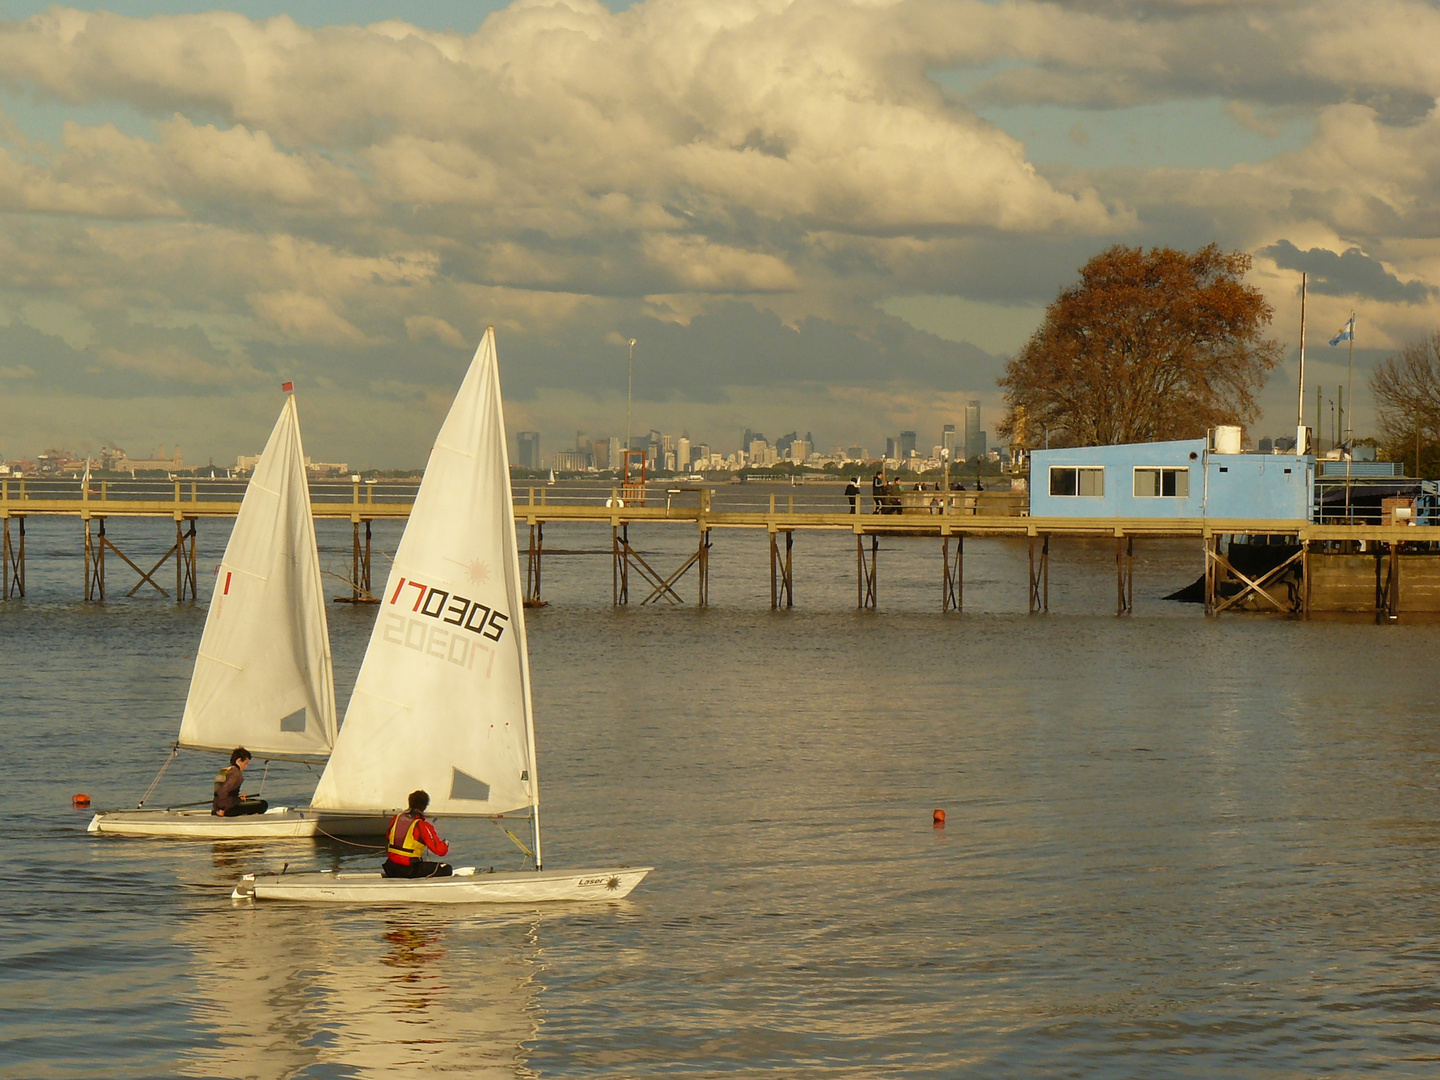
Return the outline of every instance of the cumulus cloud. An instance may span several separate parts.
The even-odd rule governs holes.
[[[931,338],[882,313],[881,304],[905,295],[1034,306],[1049,300],[1094,251],[1116,242],[1265,248],[1264,273],[1310,268],[1321,285],[1388,305],[1397,329],[1434,314],[1440,223],[1440,13],[1421,0],[1387,0],[1360,19],[1340,0],[1261,2],[869,0],[649,0],[617,13],[592,0],[518,0],[468,35],[389,23],[315,28],[224,12],[139,18],[61,8],[0,24],[0,87],[59,106],[123,107],[147,124],[69,123],[51,140],[24,130],[23,103],[0,129],[0,358],[10,384],[47,386],[48,371],[87,371],[97,387],[170,385],[187,394],[218,395],[285,368],[333,380],[334,393],[394,395],[407,378],[422,401],[442,400],[456,359],[493,322],[520,370],[505,383],[515,396],[606,391],[616,338],[641,337],[674,367],[647,367],[636,383],[667,400],[720,403],[765,387],[850,386],[861,401],[885,385],[978,395],[998,363],[981,351]],[[1194,99],[1217,100],[1246,131],[1278,134],[1281,116],[1304,115],[1315,127],[1308,144],[1260,162],[1214,169],[1036,169],[1022,141],[977,114],[983,102],[1030,103],[1081,111]],[[1100,141],[1082,111],[1065,119],[1074,145]],[[941,88],[938,71],[976,73],[966,94]]]

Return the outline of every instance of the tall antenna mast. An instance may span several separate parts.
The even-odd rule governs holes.
[[[1299,380],[1296,439],[1295,451],[1297,455],[1306,453],[1308,449],[1304,420],[1305,392],[1304,382],[1305,362],[1306,288],[1307,274],[1302,271],[1301,318],[1299,360]]]
[[[1349,328],[1350,333],[1349,344],[1349,359],[1347,373],[1347,389],[1346,396],[1350,404],[1350,412],[1346,413],[1347,426],[1343,438],[1347,445],[1351,445],[1353,438],[1353,422],[1351,418],[1354,406],[1353,387],[1353,360],[1355,329],[1355,313],[1353,309],[1350,315]]]

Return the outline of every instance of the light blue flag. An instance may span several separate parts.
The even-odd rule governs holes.
[[[1329,346],[1335,346],[1344,341],[1353,340],[1354,334],[1354,315],[1340,329],[1334,337],[1329,342]]]

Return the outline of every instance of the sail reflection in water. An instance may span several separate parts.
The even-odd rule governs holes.
[[[199,915],[187,923],[180,939],[195,952],[197,990],[205,996],[194,1003],[193,1020],[212,1034],[197,1040],[178,1069],[182,1076],[253,1078],[265,1080],[306,1076],[421,1077],[449,1071],[485,1080],[534,1076],[526,1066],[526,1045],[538,1035],[537,928],[530,912],[507,922],[492,910],[484,921],[430,910],[338,913],[317,920],[311,911],[285,905],[259,906]]]

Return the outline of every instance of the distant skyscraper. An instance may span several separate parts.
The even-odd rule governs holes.
[[[683,436],[678,439],[676,446],[676,451],[677,469],[688,469],[691,463],[691,445],[688,437]]]
[[[916,448],[916,433],[913,431],[901,431],[899,438],[899,459],[904,460],[914,455]]]
[[[591,455],[595,469],[603,471],[611,467],[609,454],[610,440],[602,437],[592,440]]]
[[[529,469],[537,469],[541,468],[540,459],[540,434],[535,431],[522,431],[517,433],[517,464],[520,468]]]
[[[941,445],[942,449],[948,452],[948,456],[953,460],[956,455],[956,429],[954,424],[945,424],[942,430],[942,441]]]
[[[981,431],[981,405],[979,400],[971,400],[967,405],[965,412],[965,449],[964,453],[967,461],[981,456],[985,453],[984,438]]]
[[[622,452],[624,451],[623,442],[617,435],[608,439],[608,448],[609,468],[616,469],[623,468]]]

